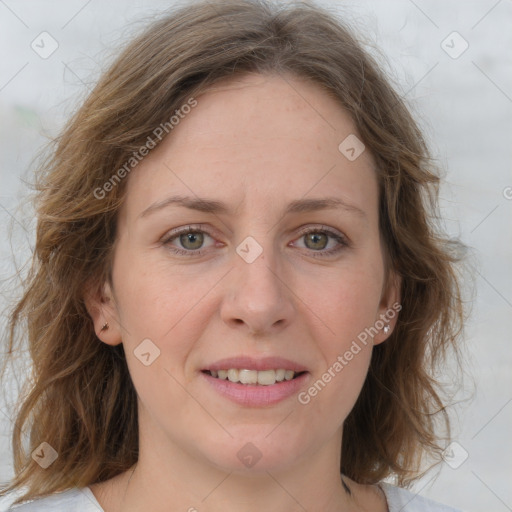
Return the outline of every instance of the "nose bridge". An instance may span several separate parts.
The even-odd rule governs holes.
[[[258,303],[271,305],[282,297],[282,278],[278,278],[280,264],[276,256],[271,238],[267,233],[264,240],[262,240],[263,235],[260,236],[261,243],[257,241],[255,237],[250,236],[243,240],[237,247],[236,251],[239,257],[236,263],[236,270],[239,277],[237,289],[242,287],[242,290],[249,300],[256,306]],[[241,296],[239,289],[239,297]]]
[[[271,235],[262,231],[258,241],[254,236],[247,236],[236,248],[236,257],[233,263],[235,267],[231,277],[230,292],[226,297],[222,310],[222,315],[225,322],[238,325],[242,323],[252,332],[267,332],[276,326],[283,326],[289,323],[292,317],[294,309],[289,291],[282,276],[282,267],[279,252],[274,250],[274,246]]]

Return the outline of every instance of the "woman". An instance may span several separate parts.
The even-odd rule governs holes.
[[[173,510],[394,511],[450,510],[403,489],[425,472],[425,457],[439,458],[447,440],[438,433],[439,420],[450,426],[432,371],[454,345],[461,330],[462,308],[452,247],[433,226],[438,177],[430,167],[428,152],[418,127],[378,67],[341,22],[319,7],[301,4],[279,5],[247,0],[194,2],[160,19],[127,46],[65,128],[52,156],[38,177],[38,222],[34,264],[25,294],[12,313],[10,349],[25,317],[36,382],[22,402],[13,436],[16,476],[4,493],[25,488],[19,501],[34,500],[12,510],[150,511]],[[22,450],[21,430],[32,417],[29,453]],[[400,488],[382,481],[393,477]]]

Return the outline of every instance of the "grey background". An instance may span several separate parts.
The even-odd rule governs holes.
[[[362,33],[368,43],[384,54],[386,66],[424,128],[436,158],[446,176],[441,193],[441,208],[447,231],[473,248],[472,256],[475,291],[472,314],[466,326],[465,388],[458,398],[473,398],[453,407],[455,453],[469,456],[456,470],[454,459],[417,483],[414,488],[420,494],[469,511],[512,511],[512,446],[510,439],[512,416],[512,350],[509,343],[512,324],[512,281],[510,267],[512,252],[512,175],[511,171],[512,113],[512,0],[452,1],[435,0],[351,1],[325,1],[319,2],[339,11]],[[47,138],[55,135],[94,81],[111,50],[146,20],[172,5],[172,0],[108,2],[79,0],[57,1],[0,0],[0,177],[0,309],[17,295],[12,281],[7,280],[17,268],[24,272],[34,237],[34,218],[27,200],[26,180],[31,181],[32,161]],[[0,481],[6,481],[12,474],[10,446],[10,405],[0,403]],[[44,60],[29,46],[45,30],[59,43],[56,51]],[[454,53],[463,47],[452,31],[457,31],[470,46],[457,58],[450,57],[441,46],[444,39]],[[11,389],[6,389],[8,403],[15,397],[16,380],[13,376]],[[0,328],[5,331],[4,316]]]

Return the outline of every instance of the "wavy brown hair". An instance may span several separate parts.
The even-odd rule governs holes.
[[[221,81],[248,73],[269,73],[311,80],[331,96],[351,115],[360,136],[376,162],[380,206],[379,219],[388,268],[401,276],[401,311],[392,336],[374,348],[369,371],[360,396],[344,424],[341,473],[366,485],[394,475],[400,485],[407,485],[422,474],[425,455],[439,455],[449,421],[435,371],[460,336],[464,318],[455,244],[444,237],[438,225],[437,202],[439,179],[423,136],[404,102],[382,70],[342,20],[328,10],[309,3],[278,4],[255,0],[201,1],[177,7],[154,22],[124,48],[54,142],[50,155],[40,166],[35,179],[37,228],[32,264],[24,283],[23,296],[9,312],[8,358],[26,341],[34,370],[19,401],[12,441],[15,476],[2,493],[26,486],[26,492],[16,503],[76,486],[80,487],[107,480],[132,467],[138,456],[137,398],[127,367],[122,345],[111,347],[99,341],[84,303],[85,290],[111,281],[111,255],[116,233],[116,215],[122,203],[128,177],[120,181],[100,200],[94,195],[171,115],[190,99]],[[58,452],[58,458],[44,470],[29,455],[44,440]],[[24,427],[30,428],[28,452],[22,446]]]

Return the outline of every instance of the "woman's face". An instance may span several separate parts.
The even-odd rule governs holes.
[[[106,301],[94,315],[98,333],[105,319],[111,327],[99,335],[107,344],[123,343],[129,369],[139,400],[140,450],[154,459],[193,460],[233,471],[282,469],[321,455],[338,459],[342,424],[358,397],[367,372],[373,344],[382,342],[389,334],[383,332],[384,319],[398,298],[396,285],[384,289],[385,270],[378,226],[378,187],[372,158],[354,137],[355,127],[348,114],[318,86],[292,77],[248,75],[196,97],[197,105],[181,119],[170,135],[133,170],[128,179],[126,200],[120,213],[113,265],[113,289],[105,286]],[[230,370],[226,380],[222,370]]]

